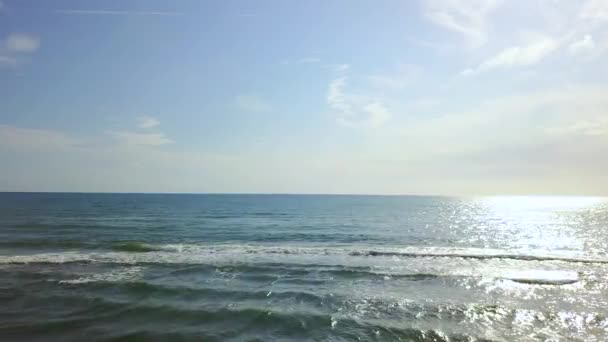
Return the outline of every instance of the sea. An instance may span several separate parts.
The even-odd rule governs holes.
[[[194,194],[0,193],[0,341],[608,341],[608,199],[593,197],[467,197],[308,195]]]

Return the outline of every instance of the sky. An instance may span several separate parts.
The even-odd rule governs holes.
[[[488,195],[608,195],[608,0],[261,0],[257,1],[217,0],[0,0],[0,191],[314,193]]]

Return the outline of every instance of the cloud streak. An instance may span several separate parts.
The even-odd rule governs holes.
[[[161,122],[157,119],[153,117],[146,116],[142,116],[137,118],[138,127],[143,129],[147,129],[159,126]]]
[[[425,16],[433,23],[443,28],[461,35],[465,38],[468,44],[474,47],[480,46],[486,43],[487,39],[488,22],[487,17],[497,9],[502,1],[500,0],[424,0]]]
[[[0,41],[0,68],[15,68],[20,65],[23,59],[23,55],[33,54],[40,47],[40,38],[31,34],[19,33],[10,33],[4,40]]]
[[[573,42],[569,47],[569,51],[574,54],[581,53],[583,52],[592,50],[595,46],[595,42],[592,36],[588,34],[581,39],[581,40]]]
[[[30,150],[62,149],[76,146],[79,141],[63,133],[51,130],[41,129],[24,128],[8,125],[0,125],[0,147],[7,147]]]
[[[558,48],[559,45],[557,41],[549,37],[543,37],[527,45],[519,46],[514,46],[506,49],[475,67],[466,69],[461,73],[464,75],[469,75],[476,74],[498,68],[506,68],[528,66],[538,63]]]
[[[15,58],[10,56],[0,55],[0,68],[13,68],[17,66],[18,64],[18,60]]]
[[[131,146],[160,146],[174,143],[174,141],[169,138],[163,133],[140,133],[124,131],[112,131],[107,133],[113,137],[119,142]]]
[[[177,16],[184,15],[184,12],[170,11],[148,11],[126,10],[90,10],[68,9],[62,9],[60,10],[56,10],[53,12],[57,14],[72,15],[125,15],[148,16]]]
[[[579,16],[583,19],[588,19],[604,21],[608,21],[608,3],[604,0],[588,0],[582,8]]]
[[[40,39],[35,36],[27,34],[10,34],[7,38],[5,44],[7,50],[11,52],[20,53],[31,53],[35,51],[39,48],[40,44]]]
[[[349,68],[347,65],[341,65],[335,68],[336,77],[329,82],[326,99],[329,106],[336,116],[336,121],[341,124],[347,126],[379,127],[383,125],[390,119],[392,115],[382,102],[377,99],[367,96],[350,93],[347,91],[348,83],[348,78],[346,73]]]

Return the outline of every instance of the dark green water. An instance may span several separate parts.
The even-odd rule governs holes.
[[[200,341],[316,340],[321,341],[510,341],[561,340],[600,341],[608,339],[608,201],[600,198],[518,197],[471,198],[350,196],[215,195],[64,194],[0,194],[0,341]]]

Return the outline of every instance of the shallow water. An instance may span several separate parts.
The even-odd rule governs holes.
[[[5,193],[0,196],[0,340],[78,341],[86,337],[101,340],[312,340],[445,341],[606,340],[608,332],[608,199],[579,197],[493,197],[481,198],[350,196],[76,194],[25,194]]]

